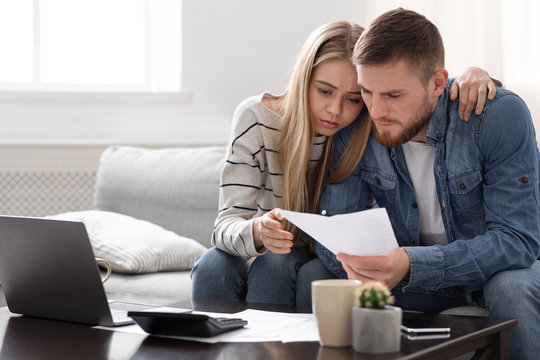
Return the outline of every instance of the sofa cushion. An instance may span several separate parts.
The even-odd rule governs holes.
[[[70,212],[47,217],[49,218],[84,222],[95,256],[107,260],[111,265],[113,271],[125,273],[144,273],[177,270],[190,270],[196,258],[204,252],[206,248],[194,240],[180,236],[159,226],[143,220],[139,220],[126,215],[104,211],[89,210],[85,211]]]
[[[226,147],[174,148],[153,149],[123,146],[113,146],[106,149],[101,157],[96,182],[96,188],[94,196],[94,209],[109,211],[125,214],[157,224],[180,235],[195,239],[206,247],[211,247],[210,242],[218,207],[219,185],[221,170],[225,160]]]
[[[104,287],[110,298],[121,298],[125,299],[127,295],[133,295],[134,299],[141,298],[147,298],[151,299],[156,298],[170,298],[179,301],[189,301],[191,289],[191,280],[189,271],[173,271],[167,272],[141,274],[127,274],[115,273],[104,283]]]

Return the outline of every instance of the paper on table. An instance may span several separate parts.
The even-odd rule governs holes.
[[[382,208],[376,208],[352,213],[329,216],[280,210],[281,215],[320,243],[336,255],[341,252],[353,255],[366,256],[380,255],[389,251],[398,246],[386,209]]]
[[[230,317],[241,318],[248,321],[248,325],[244,328],[229,332],[213,337],[205,338],[195,337],[163,336],[171,338],[208,343],[229,342],[256,342],[279,341],[284,342],[315,341],[319,341],[319,336],[314,315],[310,313],[292,313],[272,312],[248,309],[238,313],[230,314],[208,312],[192,311],[196,314],[203,314],[215,317]],[[132,325],[112,328],[100,326],[96,328],[102,329],[137,334],[147,334],[136,324]],[[155,309],[153,311],[168,312],[183,312],[178,309],[164,307]]]
[[[248,328],[250,331],[250,336],[256,336],[260,338],[268,338],[264,341],[269,341],[270,337],[275,337],[274,341],[291,342],[314,341],[319,341],[319,337],[316,320],[314,314],[310,313],[291,313],[275,312],[249,309],[235,314],[235,316],[242,318],[248,321]]]

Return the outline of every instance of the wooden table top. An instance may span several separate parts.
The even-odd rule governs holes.
[[[420,340],[409,340],[402,336],[401,353],[374,356],[357,353],[351,347],[341,348],[321,347],[318,342],[298,342],[292,343],[270,342],[246,343],[223,343],[211,344],[98,329],[83,325],[42,319],[23,317],[11,313],[4,306],[0,311],[0,359],[147,359],[214,359],[329,359],[333,360],[348,359],[446,359],[479,348],[491,345],[489,358],[508,358],[508,330],[517,323],[517,320],[441,315],[434,317],[434,326],[451,327],[451,336],[446,339]],[[178,302],[170,305],[201,311],[235,313],[249,308],[270,311],[293,312],[310,312],[310,309],[285,306],[216,301],[195,301],[191,304],[187,302]]]

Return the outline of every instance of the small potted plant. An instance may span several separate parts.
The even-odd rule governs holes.
[[[400,328],[402,317],[401,308],[392,306],[394,299],[387,287],[379,282],[368,282],[361,285],[357,290],[355,296],[355,305],[352,310],[353,344],[355,351],[365,353],[378,354],[396,352],[400,351],[401,337],[401,332]]]

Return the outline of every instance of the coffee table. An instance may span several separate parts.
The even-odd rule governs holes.
[[[310,359],[328,360],[351,359],[450,359],[464,353],[483,348],[482,359],[507,359],[509,354],[509,329],[517,324],[517,320],[445,315],[440,315],[434,318],[436,326],[447,326],[451,328],[451,337],[444,339],[420,340],[409,340],[402,336],[401,353],[374,356],[357,353],[350,347],[344,348],[330,348],[320,346],[318,342],[301,342],[291,343],[271,342],[249,343],[227,343],[209,344],[98,329],[83,325],[40,319],[23,317],[11,314],[5,306],[0,311],[0,358],[15,359],[35,358],[44,359],[183,359]],[[217,301],[194,301],[192,305],[188,302],[179,302],[170,305],[204,311],[231,313],[252,309],[288,312],[310,312],[310,309],[272,305]]]

